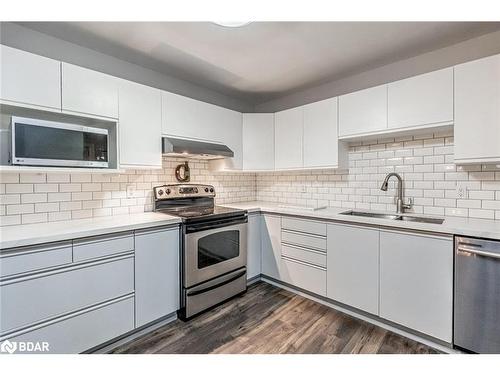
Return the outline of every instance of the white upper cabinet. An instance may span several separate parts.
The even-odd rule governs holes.
[[[139,168],[161,168],[162,164],[161,147],[161,94],[159,90],[149,87],[131,82],[122,80],[120,83],[119,94],[120,104],[119,111],[120,167]]]
[[[500,162],[500,54],[455,66],[455,108],[454,141],[455,162],[460,164],[475,163]]]
[[[453,68],[448,68],[394,82],[388,84],[388,129],[423,126],[444,123],[450,124],[453,120]]]
[[[215,131],[219,125],[217,106],[168,92],[162,91],[162,134],[186,138],[215,141],[221,138],[221,135]]]
[[[387,129],[387,85],[383,85],[339,96],[339,136],[342,137],[357,135],[369,134],[375,132],[380,132]]]
[[[245,113],[242,118],[243,124],[242,134],[243,142],[243,170],[274,170],[274,113]]]
[[[243,163],[242,148],[243,150],[242,127],[242,113],[217,106],[212,106],[215,107],[213,123],[210,126],[212,135],[217,135],[216,142],[220,142],[228,146],[233,151],[234,155],[232,158],[219,159],[224,163],[222,169],[231,170],[241,170]]]
[[[303,168],[303,106],[290,109],[275,113],[275,169],[286,169]]]
[[[112,76],[91,70],[70,64],[62,63],[62,110],[67,111],[113,118],[118,118],[118,93],[119,79]]]
[[[303,136],[303,151],[304,167],[334,167],[345,166],[346,154],[343,145],[338,143],[338,101],[336,97],[303,106],[304,115]]]
[[[37,106],[60,110],[61,106],[61,63],[58,61],[9,47],[0,44],[0,99],[30,106]]]

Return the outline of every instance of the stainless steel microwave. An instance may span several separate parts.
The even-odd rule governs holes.
[[[12,164],[17,165],[48,166],[82,167],[103,168],[108,168],[108,152],[109,142],[107,129],[97,128],[85,126],[12,116],[12,152],[11,156]]]

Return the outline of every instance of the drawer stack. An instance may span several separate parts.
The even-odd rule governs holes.
[[[44,341],[49,343],[50,353],[72,353],[84,351],[134,329],[134,233],[130,231],[117,234],[100,236],[77,240],[9,249],[0,252],[0,303],[1,307],[0,322],[0,341]]]
[[[326,257],[327,241],[327,228],[326,223],[310,220],[287,217],[282,217],[281,242],[281,259],[282,257],[281,271],[282,281],[322,296],[326,296],[326,269],[327,261]]]

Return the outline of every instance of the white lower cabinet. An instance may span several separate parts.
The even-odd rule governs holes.
[[[297,287],[321,296],[326,296],[326,282],[327,274],[325,268],[317,266],[290,258],[283,258],[281,266],[281,279],[282,281]]]
[[[247,279],[250,279],[261,274],[261,214],[251,214],[248,218],[248,224],[247,247]]]
[[[279,280],[281,279],[281,216],[276,216],[264,214],[262,215],[261,228],[261,239],[262,241],[261,246],[262,256],[261,263],[263,275]]]
[[[452,342],[453,269],[453,242],[451,237],[426,236],[418,234],[411,234],[380,231],[380,317],[446,342]]]
[[[136,327],[139,327],[170,314],[178,310],[180,298],[179,293],[180,287],[179,268],[179,228],[162,229],[136,231],[135,240],[136,253],[135,262],[135,301]]]
[[[327,294],[328,298],[373,314],[378,315],[379,309],[378,295],[379,291],[379,230],[370,229],[352,226],[329,224],[327,238]]]
[[[13,342],[19,342],[48,343],[48,351],[44,351],[43,354],[69,354],[80,353],[102,344],[134,329],[134,297],[128,297],[128,298],[96,307],[48,324],[42,325],[38,328],[10,339]],[[16,350],[16,354],[24,353]]]

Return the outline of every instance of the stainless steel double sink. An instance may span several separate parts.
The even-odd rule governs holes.
[[[442,224],[444,221],[444,219],[407,215],[391,214],[368,212],[350,210],[340,213],[342,215],[376,218],[390,220],[395,220],[413,222],[433,224]]]

